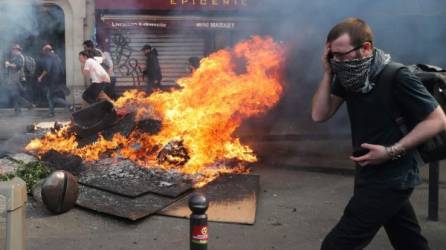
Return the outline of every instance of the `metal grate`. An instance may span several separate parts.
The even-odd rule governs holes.
[[[114,64],[114,72],[117,78],[117,86],[124,86],[129,87],[145,85],[142,74],[137,65],[145,65],[145,57],[141,50],[144,45],[149,44],[158,50],[158,57],[163,77],[162,81],[162,85],[174,85],[177,79],[187,75],[186,65],[189,57],[203,57],[205,49],[205,38],[199,33],[191,31],[187,32],[170,33],[151,30],[143,30],[135,29],[133,30],[112,30],[110,37],[111,45],[111,54]]]

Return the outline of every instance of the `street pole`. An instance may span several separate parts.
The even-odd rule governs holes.
[[[190,250],[207,250],[208,242],[208,219],[206,213],[207,208],[208,210],[208,202],[205,196],[201,195],[193,195],[189,200],[189,208],[191,209],[192,213],[190,217]]]

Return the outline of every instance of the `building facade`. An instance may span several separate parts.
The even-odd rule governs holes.
[[[143,1],[127,0],[118,1],[96,0],[96,39],[100,46],[110,51],[115,65],[114,72],[117,77],[117,85],[118,89],[143,88],[145,84],[142,71],[145,58],[141,49],[146,43],[157,49],[163,78],[161,85],[166,87],[175,85],[177,79],[187,74],[186,65],[189,57],[196,57],[201,58],[218,49],[230,46],[243,37],[253,33],[255,26],[255,21],[250,15],[251,2],[247,0],[160,0]]]
[[[88,84],[81,73],[78,53],[83,49],[82,44],[84,40],[90,39],[95,41],[101,48],[110,52],[115,66],[114,71],[117,78],[117,87],[121,90],[133,88],[145,88],[145,83],[141,68],[144,67],[145,59],[141,49],[145,44],[149,44],[158,50],[163,78],[161,85],[167,87],[175,85],[177,79],[187,74],[186,65],[189,57],[196,57],[201,58],[219,49],[230,46],[241,39],[255,33],[256,25],[255,19],[251,16],[251,11],[257,3],[252,0],[153,0],[149,1],[137,0],[43,0],[37,2],[33,0],[18,0],[12,4],[18,6],[17,10],[32,9],[29,13],[33,13],[37,31],[23,39],[32,41],[24,45],[26,53],[38,57],[43,42],[53,42],[57,54],[62,58],[66,69],[66,83],[72,94],[67,98],[71,102],[79,103],[81,99],[81,94]]]

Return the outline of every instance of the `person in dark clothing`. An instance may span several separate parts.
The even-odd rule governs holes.
[[[83,42],[83,47],[85,52],[86,51],[90,52],[90,55],[94,58],[98,57],[101,58],[103,57],[103,55],[102,51],[96,48],[92,40],[87,40]],[[98,63],[102,63],[102,59],[99,59]]]
[[[380,228],[384,227],[394,249],[429,249],[428,242],[421,234],[421,230],[409,199],[415,186],[420,183],[418,166],[413,152],[416,146],[446,128],[446,116],[436,101],[425,88],[418,78],[405,67],[396,74],[392,87],[387,90],[392,92],[392,100],[382,101],[379,90],[388,86],[379,83],[379,77],[391,60],[391,56],[378,48],[373,47],[373,35],[371,29],[363,20],[356,18],[349,18],[334,26],[328,34],[322,60],[324,71],[323,77],[312,101],[312,119],[316,122],[322,122],[332,117],[344,101],[346,102],[352,131],[353,154],[350,158],[357,166],[353,196],[348,203],[340,220],[323,241],[321,249],[325,250],[332,249],[362,249],[369,243]],[[397,107],[419,123],[406,135],[402,133],[392,117],[392,107]]]
[[[200,59],[197,57],[190,57],[188,58],[187,71],[190,73],[192,73],[199,68],[200,63]]]
[[[145,70],[143,71],[146,78],[147,86],[147,93],[152,93],[154,89],[160,89],[162,77],[160,65],[158,59],[158,53],[156,49],[151,47],[150,45],[144,45],[142,49],[141,49],[146,57],[146,63]]]
[[[26,81],[24,70],[25,59],[21,52],[22,50],[21,45],[15,44],[11,49],[11,56],[9,60],[5,62],[5,69],[6,67],[8,77],[6,87],[9,97],[13,104],[14,109],[16,114],[19,114],[21,111],[21,105],[25,106],[29,108],[33,108],[35,106],[21,95],[25,90],[22,83]]]
[[[42,56],[39,61],[41,72],[36,81],[43,87],[48,102],[49,112],[49,116],[52,117],[55,115],[54,110],[56,104],[60,104],[64,106],[67,110],[73,110],[73,106],[67,101],[65,99],[66,94],[68,94],[68,90],[65,85],[63,78],[64,74],[64,70],[63,65],[61,60],[54,52],[50,44],[45,44],[42,49]]]
[[[98,48],[102,53],[102,57],[103,59],[101,65],[108,74],[110,78],[110,97],[114,100],[115,100],[119,97],[118,96],[116,92],[116,83],[117,79],[114,72],[114,65],[112,57],[110,52],[109,51],[109,44],[106,42],[103,43],[105,44]]]

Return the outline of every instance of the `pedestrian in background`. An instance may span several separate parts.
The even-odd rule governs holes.
[[[146,57],[146,61],[145,68],[143,72],[145,77],[146,77],[147,88],[146,89],[147,93],[152,93],[155,89],[159,89],[161,86],[162,75],[160,66],[158,58],[158,53],[156,49],[147,44],[148,45],[144,45],[142,49],[141,49]]]
[[[113,100],[117,99],[116,86],[116,77],[114,73],[114,65],[113,60],[108,48],[108,44],[106,44],[97,49],[102,50],[103,59],[101,65],[106,71],[109,75],[110,79],[110,92],[111,96],[110,96]]]
[[[83,75],[90,79],[91,83],[83,93],[82,96],[84,102],[81,106],[85,107],[89,104],[104,100],[112,101],[111,96],[112,96],[111,89],[110,78],[108,74],[102,66],[94,59],[92,54],[88,51],[81,51],[79,54],[79,60],[81,64],[81,68]]]
[[[66,109],[71,111],[75,109],[73,107],[69,102],[65,100],[66,95],[69,95],[68,90],[65,84],[64,77],[64,70],[62,62],[58,55],[54,53],[53,47],[49,44],[45,44],[42,48],[41,57],[39,61],[39,67],[41,71],[37,79],[38,84],[43,88],[48,103],[49,113],[49,117],[55,117],[55,105],[59,104],[63,105]]]
[[[197,57],[190,57],[188,58],[187,71],[190,73],[192,73],[199,68],[200,63],[200,59]]]
[[[83,45],[84,51],[86,51],[90,52],[90,55],[97,60],[98,60],[99,63],[102,63],[102,59],[103,55],[102,51],[95,47],[94,42],[91,40],[85,40],[82,45]]]
[[[7,72],[8,80],[7,78],[6,90],[8,93],[9,98],[13,105],[16,114],[20,114],[22,105],[28,108],[33,108],[34,106],[31,102],[25,99],[22,95],[25,90],[23,84],[26,80],[24,69],[25,64],[25,60],[23,55],[21,46],[19,44],[15,44],[11,49],[10,57],[5,63],[5,68]]]

